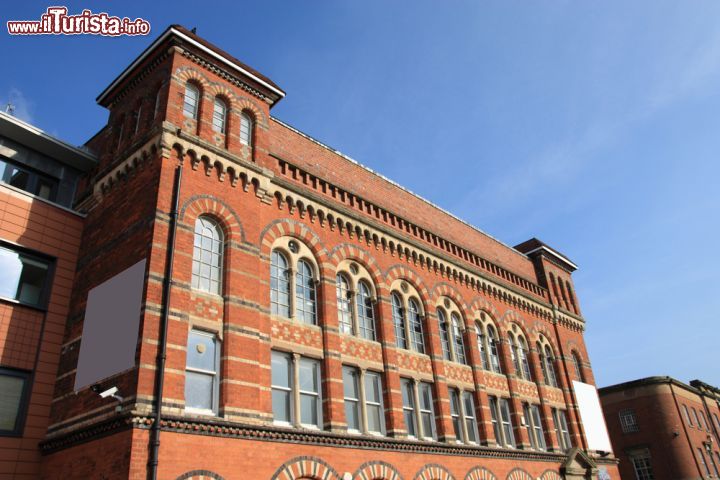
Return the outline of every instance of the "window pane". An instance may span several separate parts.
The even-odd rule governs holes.
[[[401,298],[395,293],[391,294],[392,311],[392,315],[396,339],[396,345],[401,348],[407,349],[407,341],[405,333],[404,320],[404,315]]]
[[[450,360],[449,335],[447,321],[443,310],[438,308],[437,312],[439,324],[439,328],[441,344],[442,352],[444,360]]]
[[[272,387],[278,386],[279,387],[290,388],[291,383],[290,380],[290,359],[287,355],[277,352],[272,352]]]
[[[366,409],[368,417],[367,421],[368,423],[368,430],[372,432],[382,432],[382,425],[381,416],[382,414],[380,405],[371,405],[366,405]]]
[[[0,392],[3,392],[0,396],[0,431],[6,431],[11,432],[15,430],[20,410],[25,382],[25,378],[9,375],[4,375],[0,373]]]
[[[466,362],[464,343],[462,332],[460,324],[460,319],[457,314],[453,313],[451,316],[451,323],[455,354],[456,356],[455,361],[461,363],[465,364]]]
[[[211,372],[215,372],[216,354],[216,350],[215,339],[213,335],[195,331],[191,331],[188,338],[187,357],[187,366],[196,369],[205,370]]]
[[[7,183],[20,189],[27,191],[29,186],[30,175],[27,171],[14,167],[10,166],[9,168],[10,174],[7,180]]]
[[[197,117],[197,111],[199,96],[199,90],[194,85],[190,84],[186,84],[184,99],[183,110],[184,115],[189,118],[196,119]]]
[[[290,316],[289,298],[290,282],[290,273],[288,267],[288,262],[283,254],[276,250],[271,254],[271,313],[286,317]]]
[[[252,119],[245,113],[241,114],[240,131],[240,140],[243,144],[247,145],[251,145],[252,139]]]
[[[358,374],[357,370],[351,367],[343,367],[343,373],[344,395],[346,398],[359,399],[358,382]]]
[[[213,410],[213,376],[207,374],[188,371],[186,373],[185,398],[186,406],[193,408]]]
[[[430,437],[434,438],[433,417],[431,413],[426,412],[422,412],[423,435],[426,437],[430,438]]]
[[[43,295],[48,271],[48,263],[8,249],[0,246],[0,296],[35,305],[39,305],[43,299]]]
[[[351,334],[353,333],[352,317],[352,305],[350,293],[349,283],[343,275],[337,275],[336,280],[336,296],[338,308],[338,317],[340,330],[342,333]]]
[[[375,329],[374,309],[372,301],[370,288],[362,280],[359,284],[358,293],[356,296],[357,312],[360,334],[364,338],[370,340],[376,340]]]
[[[299,387],[301,392],[312,392],[317,393],[319,390],[318,380],[319,382],[319,364],[317,361],[303,358],[301,358],[299,365]]]
[[[224,102],[216,97],[214,104],[213,117],[213,130],[220,133],[225,133],[225,127],[226,107]]]
[[[315,297],[315,285],[312,268],[308,262],[301,260],[298,263],[298,268],[296,276],[296,312],[299,320],[308,324],[316,324]]]
[[[346,420],[348,429],[353,430],[360,431],[359,418],[359,403],[356,401],[352,401],[345,398],[345,408]]]
[[[424,337],[423,335],[422,320],[420,314],[420,309],[419,305],[415,299],[410,299],[408,304],[409,310],[409,324],[413,349],[420,353],[425,353]]]
[[[196,220],[194,238],[192,287],[198,289],[218,294],[220,293],[220,284],[222,265],[222,255],[223,235],[219,225],[214,221],[209,218],[201,216]]]
[[[365,386],[366,400],[369,402],[380,403],[381,399],[381,394],[380,379],[378,375],[370,373],[366,373],[365,378]]]
[[[455,436],[458,441],[463,441],[463,437],[461,428],[460,423],[460,414],[459,416],[460,407],[457,390],[452,389],[449,391],[450,397],[450,405],[451,417],[453,425],[454,431]]]
[[[272,394],[273,415],[275,421],[291,423],[291,394],[289,391],[285,391],[273,389]]]
[[[318,399],[317,395],[300,394],[301,414],[301,422],[302,424],[319,426],[318,415]]]

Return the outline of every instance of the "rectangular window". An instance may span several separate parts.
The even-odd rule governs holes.
[[[385,430],[384,421],[384,412],[382,400],[382,384],[380,374],[372,372],[365,372],[365,408],[367,415],[367,430],[371,433],[384,434]]]
[[[635,474],[637,480],[654,480],[654,474],[652,468],[649,452],[645,451],[646,452],[634,453],[630,454],[630,459],[632,463]]]
[[[59,183],[58,180],[47,175],[43,174],[23,165],[18,165],[0,158],[0,181],[49,201],[55,202]]]
[[[301,357],[299,363],[299,385],[300,407],[300,425],[320,428],[321,424],[320,379],[320,363],[316,360]]]
[[[710,476],[711,474],[708,464],[706,462],[704,454],[703,449],[699,447],[697,447],[697,453],[699,462],[702,466],[705,471],[707,476]]]
[[[218,388],[219,354],[215,335],[197,330],[191,330],[188,339],[186,366],[185,399],[186,408],[204,411],[211,413],[216,413],[218,408]]]
[[[293,386],[292,364],[291,355],[274,351],[272,353],[272,363],[271,367],[272,371],[272,402],[274,419],[275,423],[290,425],[293,417],[292,384]]]
[[[568,450],[572,447],[572,443],[570,438],[566,416],[565,411],[556,409],[553,409],[553,418],[555,425],[556,433],[560,447],[564,451]]]
[[[28,254],[16,251],[0,245],[0,297],[11,299],[24,304],[40,307],[44,307],[47,302],[47,292],[49,285],[49,270],[50,264],[47,260]]]
[[[318,428],[322,427],[322,400],[320,390],[321,381],[320,372],[320,362],[309,358],[273,351],[272,356],[272,398],[274,422],[278,424]]]
[[[472,392],[466,391],[468,392],[463,392],[463,411],[468,441],[472,443],[477,443],[478,439],[477,423],[475,420],[475,414],[474,401],[472,396]]]
[[[523,415],[526,428],[527,432],[531,445],[532,449],[537,449],[537,442],[534,433],[530,411],[528,404],[523,404]]]
[[[713,467],[713,470],[716,477],[720,478],[720,470],[716,461],[711,451],[708,451],[708,456]],[[715,455],[718,455],[717,451]]]
[[[497,445],[504,445],[499,425],[499,412],[498,401],[496,397],[490,396],[489,398],[489,402],[491,413],[491,421]]]
[[[422,430],[422,436],[427,439],[437,439],[435,427],[434,411],[433,406],[432,388],[431,384],[425,382],[421,382],[418,386],[418,393],[420,398],[419,402],[420,408],[419,407]]]
[[[539,406],[535,405],[531,405],[530,408],[531,417],[537,443],[537,447],[541,450],[545,450],[547,449],[544,436],[544,431],[542,425],[540,411]]]
[[[690,418],[687,406],[683,404],[682,406],[683,410],[683,413],[687,424],[691,427],[693,426],[693,424],[691,418]]]
[[[501,398],[500,397],[499,402],[500,417],[501,425],[505,446],[515,448],[516,446],[513,430],[510,412],[509,403],[507,399]]]
[[[450,409],[453,426],[456,439],[459,443],[464,441],[461,425],[460,404],[458,391],[455,389],[449,389],[450,399]]]
[[[639,432],[639,428],[636,417],[634,409],[624,409],[619,412],[619,416],[622,429],[623,433]]]
[[[403,404],[403,415],[408,436],[413,437],[417,437],[417,430],[416,426],[417,424],[415,402],[414,388],[412,380],[408,379],[401,379],[401,385]]]
[[[356,368],[344,366],[343,371],[344,399],[346,420],[348,431],[357,433],[361,431],[360,421],[359,384],[359,372]]]
[[[0,399],[0,436],[18,436],[22,434],[30,388],[30,373],[12,369],[0,368]]]

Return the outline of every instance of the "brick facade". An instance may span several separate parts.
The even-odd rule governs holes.
[[[109,124],[87,143],[99,156],[98,166],[82,181],[77,206],[86,216],[48,431],[42,447],[44,478],[147,478],[163,314],[163,299],[177,170],[182,168],[166,344],[158,478],[368,479],[536,479],[579,478],[571,472],[598,477],[598,468],[619,479],[615,459],[588,452],[571,385],[572,379],[595,383],[583,339],[584,323],[572,285],[573,263],[537,240],[511,248],[271,116],[270,109],[285,94],[270,80],[181,27],[172,27],[98,98],[110,111]],[[72,391],[88,290],[142,259],[148,259],[135,367],[102,382],[119,387],[124,401],[103,399],[88,389]],[[317,430],[276,425],[271,394],[271,354],[274,350],[321,362],[322,426]],[[277,248],[308,262],[313,273],[318,322],[312,325],[271,312],[271,256]],[[189,333],[193,328],[214,334],[219,346],[219,401],[214,415],[201,415],[186,407],[185,391]],[[343,366],[380,374],[385,436],[348,433],[343,385]],[[335,276],[353,271],[370,286],[377,341],[340,332]],[[222,236],[222,274],[220,295],[193,288],[193,251],[196,223],[201,216],[219,224]],[[431,384],[437,441],[409,439],[403,413],[401,378]],[[424,338],[424,354],[397,347],[391,298],[394,294],[418,299]],[[476,445],[456,442],[448,390],[471,392],[479,440]],[[467,362],[445,361],[437,308],[458,313]],[[517,448],[500,448],[494,435],[489,397],[508,399]],[[482,317],[496,328],[501,374],[483,368],[475,330]],[[534,449],[523,421],[523,403],[539,406],[547,450]],[[526,339],[530,379],[514,370],[509,336]],[[563,450],[552,419],[554,410],[565,411],[573,450]],[[186,84],[192,84],[201,93],[196,120],[182,113]],[[213,129],[213,101],[217,96],[228,105],[225,134]],[[556,386],[545,381],[538,344],[550,345]],[[250,146],[239,135],[242,114],[254,119]]]
[[[648,458],[655,480],[674,480],[708,478],[719,478],[720,468],[720,390],[696,380],[687,385],[669,377],[650,377],[599,389],[601,402],[616,456],[620,459],[620,472],[623,479],[637,479],[632,458],[643,457]],[[622,425],[621,417],[635,418],[635,426]]]

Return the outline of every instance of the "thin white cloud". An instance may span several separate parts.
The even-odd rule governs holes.
[[[30,100],[26,98],[22,91],[16,88],[11,88],[8,92],[3,101],[1,107],[4,112],[9,103],[14,108],[13,115],[18,118],[29,123],[33,123],[33,118],[32,111],[34,108],[34,103]]]

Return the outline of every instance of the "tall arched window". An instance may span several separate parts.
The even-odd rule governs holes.
[[[300,260],[297,265],[296,280],[296,296],[296,314],[298,319],[303,322],[309,324],[316,324],[316,305],[315,284],[312,266],[305,260]]]
[[[486,344],[487,338],[483,326],[480,322],[476,322],[476,338],[477,346],[481,360],[481,365],[484,370],[490,370],[490,367],[488,355],[488,349]]]
[[[444,310],[439,308],[437,312],[439,323],[439,330],[440,334],[441,346],[444,360],[451,360],[450,348],[449,333],[448,323],[445,315]]]
[[[240,119],[240,142],[251,147],[252,144],[253,120],[249,114],[242,111]]]
[[[502,373],[501,363],[500,365],[498,350],[497,345],[499,340],[497,332],[492,324],[487,326],[488,352],[491,367],[493,372],[498,373]]]
[[[225,134],[226,128],[227,105],[221,98],[217,97],[214,99],[213,112],[213,117],[212,126],[213,130],[222,134]]]
[[[356,295],[356,301],[359,332],[362,337],[369,340],[376,340],[375,320],[373,300],[370,288],[366,282],[360,281],[358,284],[358,291]]]
[[[411,342],[414,350],[420,353],[425,353],[424,337],[423,332],[421,312],[420,308],[417,302],[414,298],[411,298],[408,303],[408,321],[411,337]]]
[[[192,287],[201,290],[217,294],[221,294],[222,262],[223,238],[222,231],[217,223],[208,217],[200,216],[196,221],[195,225],[193,258],[192,269]]]
[[[338,308],[338,314],[339,328],[342,333],[353,334],[352,302],[351,298],[350,285],[345,275],[340,274],[336,276],[336,293]]]
[[[548,376],[547,380],[550,385],[556,387],[558,386],[554,363],[554,356],[551,348],[549,345],[545,345],[545,356],[546,368]]]
[[[290,271],[287,259],[279,250],[273,250],[271,257],[271,314],[280,315],[286,317],[290,317]]]
[[[403,304],[400,296],[396,293],[392,293],[391,297],[392,309],[392,314],[397,346],[404,349],[408,349],[407,339],[405,334],[404,317]]]
[[[581,363],[579,358],[576,352],[572,352],[572,359],[575,372],[577,379],[581,382],[585,382],[584,375],[581,367]],[[719,427],[720,429],[720,424]]]
[[[185,88],[183,108],[183,112],[186,117],[193,119],[197,119],[198,115],[198,109],[199,105],[200,93],[198,87],[191,83],[186,83]]]
[[[451,333],[453,338],[453,342],[455,361],[461,363],[466,364],[466,358],[461,326],[460,318],[457,313],[453,312],[451,315]]]
[[[518,352],[519,362],[522,369],[522,376],[527,380],[532,381],[532,376],[529,364],[529,352],[528,347],[523,337],[518,337]]]
[[[511,356],[511,360],[513,364],[514,369],[517,375],[522,376],[521,369],[518,360],[517,346],[514,339],[513,335],[509,333],[508,338],[508,343]]]

